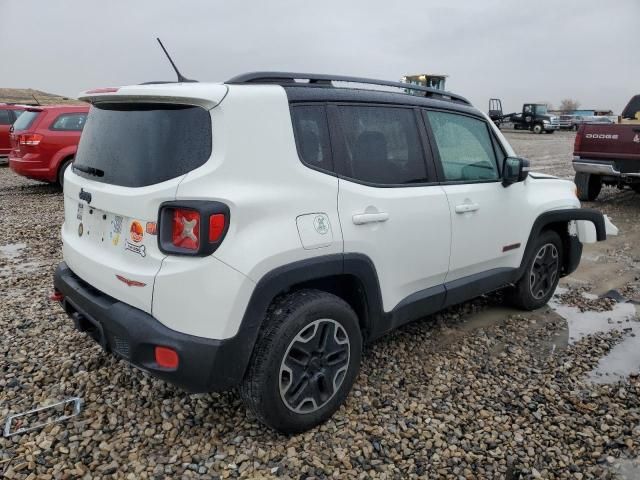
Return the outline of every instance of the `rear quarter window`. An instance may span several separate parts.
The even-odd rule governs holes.
[[[329,171],[333,171],[328,125],[324,106],[316,106],[300,105],[292,107],[291,112],[295,137],[299,155],[303,163],[311,167]]]

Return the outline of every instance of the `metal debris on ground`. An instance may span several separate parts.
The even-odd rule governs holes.
[[[46,406],[34,409],[21,413],[9,415],[4,423],[3,436],[8,437],[42,428],[50,424],[62,422],[79,415],[84,402],[81,397],[74,397]],[[51,418],[31,424],[30,418],[38,420],[47,415],[51,410],[62,413],[55,417]]]

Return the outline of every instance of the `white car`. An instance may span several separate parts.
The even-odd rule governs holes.
[[[90,334],[102,347],[155,376],[195,393],[240,387],[241,396],[260,421],[282,432],[301,432],[328,419],[345,400],[357,376],[363,345],[403,324],[496,289],[505,288],[513,304],[535,310],[550,299],[560,278],[579,266],[583,240],[605,240],[607,223],[599,212],[580,208],[573,183],[545,175],[529,173],[527,160],[519,159],[493,122],[458,95],[417,86],[350,77],[263,72],[238,76],[224,83],[166,83],[99,89],[81,95],[92,106],[72,169],[64,177],[65,220],[62,231],[64,261],[55,272],[55,294],[79,330]],[[406,88],[422,92],[424,96],[408,95]]]

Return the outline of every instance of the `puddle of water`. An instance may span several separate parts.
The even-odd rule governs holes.
[[[614,464],[611,469],[613,471],[617,474],[617,478],[620,478],[620,480],[636,480],[640,478],[640,459],[637,458],[633,460],[629,459],[618,459]]]
[[[625,335],[624,340],[613,348],[608,354],[601,358],[595,369],[588,374],[588,379],[595,383],[611,383],[626,378],[631,374],[640,372],[640,324],[637,320],[637,314],[635,305],[630,303],[616,303],[612,310],[603,312],[591,311],[580,312],[578,308],[559,303],[555,295],[549,303],[552,309],[567,321],[569,332],[569,342],[573,343],[585,337],[599,332],[624,331]],[[558,288],[555,294],[567,293],[566,289]],[[598,296],[589,294],[582,294],[589,299],[594,299]]]
[[[13,259],[19,256],[21,251],[27,246],[23,243],[18,243],[16,244],[9,244],[0,246],[0,256],[9,259]]]

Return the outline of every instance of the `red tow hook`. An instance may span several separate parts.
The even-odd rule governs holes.
[[[54,292],[49,297],[51,301],[62,302],[64,298],[64,295],[60,292],[56,290],[54,290]]]

